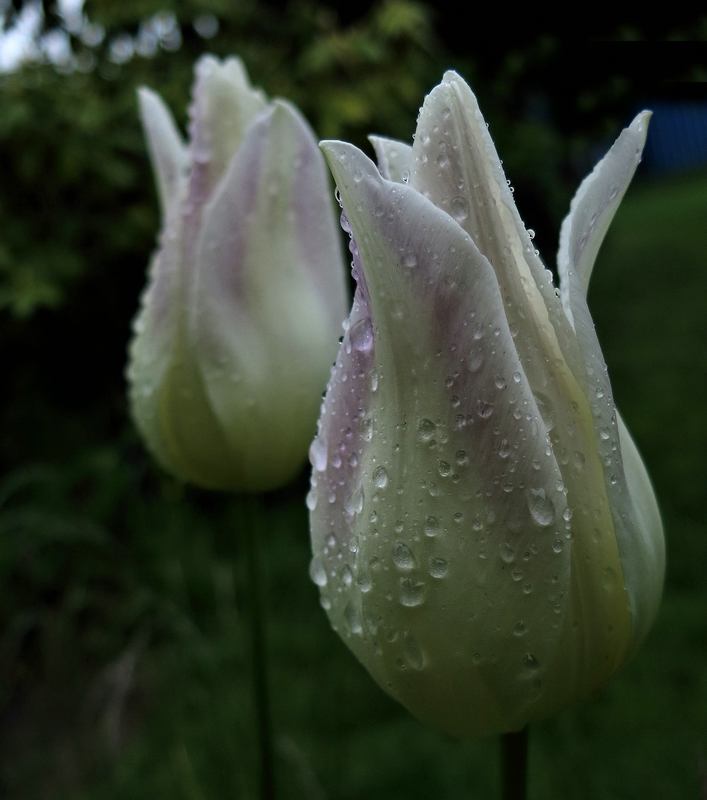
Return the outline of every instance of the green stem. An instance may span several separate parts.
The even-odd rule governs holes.
[[[528,731],[527,727],[518,732],[502,734],[503,800],[526,800],[527,794],[527,769]]]
[[[261,800],[276,800],[272,729],[270,712],[265,635],[265,622],[261,565],[260,558],[260,517],[262,510],[256,497],[245,498],[246,507],[244,533],[247,551],[250,606],[250,622],[252,649],[252,670],[258,731],[258,741],[260,760],[260,778]]]

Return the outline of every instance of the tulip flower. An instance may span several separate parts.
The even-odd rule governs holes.
[[[284,101],[267,102],[262,92],[252,89],[240,60],[231,57],[222,63],[207,55],[197,63],[190,117],[190,143],[186,146],[161,98],[146,88],[139,90],[140,106],[162,206],[163,230],[134,328],[128,372],[132,413],[145,442],[162,466],[182,479],[210,489],[265,491],[291,480],[305,459],[346,311],[345,274],[326,167],[311,130],[296,108]]]
[[[313,471],[309,505],[314,556],[310,570],[334,628],[379,684],[423,721],[453,734],[472,736],[514,731],[598,690],[642,641],[657,611],[664,575],[664,541],[659,511],[645,467],[615,406],[606,368],[587,307],[586,292],[595,257],[610,222],[641,157],[649,114],[641,113],[582,184],[561,230],[557,291],[524,226],[474,94],[458,75],[450,71],[423,102],[413,146],[373,137],[379,167],[349,143],[331,141],[321,144],[341,194],[343,228],[350,232],[357,291],[310,453]]]

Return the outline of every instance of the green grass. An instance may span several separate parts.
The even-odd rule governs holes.
[[[122,440],[75,454],[63,462],[13,471],[0,486],[0,796],[20,800],[217,800],[257,798],[257,770],[248,656],[248,591],[242,530],[243,508],[237,499],[185,490],[156,474],[130,431]],[[621,410],[644,455],[659,496],[668,538],[668,580],[660,614],[641,652],[597,698],[538,725],[531,731],[531,800],[682,800],[700,797],[700,760],[707,757],[707,528],[704,510],[707,448],[707,313],[707,174],[696,174],[635,185],[621,208],[594,273],[590,302]],[[267,582],[268,626],[279,781],[283,800],[412,800],[432,797],[453,800],[498,798],[498,742],[492,739],[466,743],[424,728],[377,687],[330,628],[308,575],[309,549],[303,477],[295,486],[269,497],[261,534]]]

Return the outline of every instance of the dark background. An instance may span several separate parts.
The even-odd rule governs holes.
[[[71,34],[74,62],[30,65],[0,80],[0,798],[255,798],[255,751],[246,620],[249,605],[242,539],[243,502],[177,484],[148,458],[128,417],[123,374],[130,327],[160,221],[136,107],[135,88],[145,83],[160,92],[184,126],[194,60],[203,52],[241,55],[255,84],[297,103],[321,137],[347,139],[365,147],[369,131],[410,140],[421,100],[449,67],[459,70],[477,93],[524,219],[548,265],[553,266],[559,227],[577,184],[640,108],[653,107],[676,152],[696,146],[680,139],[675,109],[702,109],[707,98],[707,21],[662,8],[659,22],[594,11],[579,29],[572,15],[545,17],[535,8],[511,12],[501,3],[474,7],[472,25],[461,25],[450,3],[322,3],[87,1],[86,15],[106,30],[101,44],[85,45],[80,30]],[[619,405],[648,465],[663,510],[668,546],[668,574],[662,611],[642,651],[595,700],[537,725],[531,734],[531,798],[707,798],[707,625],[705,497],[707,290],[707,167],[696,157],[676,171],[651,141],[643,164],[610,233],[594,273],[590,301]],[[264,499],[260,525],[267,568],[268,631],[281,789],[283,798],[496,798],[497,741],[461,742],[425,729],[381,692],[329,628],[308,575],[305,467],[298,482]],[[155,13],[174,11],[182,41],[159,42],[153,54],[115,63],[110,44],[123,33],[135,37]],[[191,23],[205,13],[218,19],[218,33],[206,40]],[[50,3],[45,4],[47,31],[63,24]],[[692,131],[703,145],[707,130]]]

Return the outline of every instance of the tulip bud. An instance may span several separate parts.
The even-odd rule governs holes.
[[[559,256],[560,291],[556,291],[523,224],[474,95],[461,77],[451,71],[424,101],[413,146],[374,137],[378,168],[353,145],[332,141],[322,145],[341,194],[343,227],[350,232],[357,289],[349,322],[329,384],[316,438],[310,450],[313,472],[309,504],[314,555],[311,572],[333,626],[382,687],[423,721],[454,734],[470,736],[513,731],[600,689],[645,636],[659,605],[664,571],[664,539],[658,508],[644,465],[614,405],[606,368],[585,300],[589,276],[602,239],[640,159],[649,115],[642,112],[580,187],[563,226]]]
[[[167,108],[158,95],[144,88],[139,91],[141,114],[156,175],[163,216],[163,230],[134,327],[128,370],[132,414],[145,442],[162,466],[182,479],[212,489],[263,491],[282,485],[295,475],[305,457],[346,311],[345,275],[325,164],[309,126],[293,106],[279,99],[269,104],[262,93],[251,88],[240,60],[231,58],[222,63],[208,55],[197,62],[188,147],[184,145]]]

